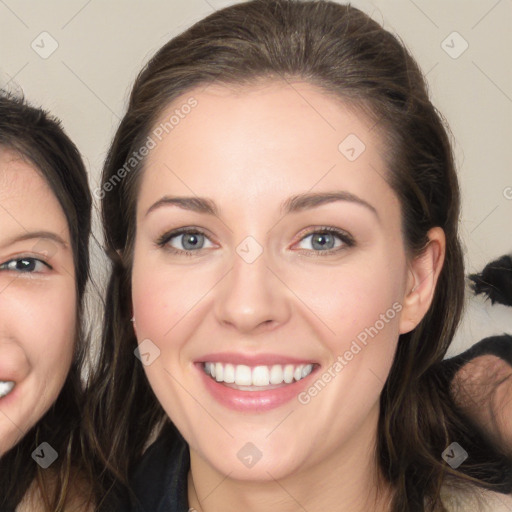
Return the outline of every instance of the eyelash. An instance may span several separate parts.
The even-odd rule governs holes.
[[[303,234],[297,243],[302,241],[307,237],[313,234],[329,234],[336,235],[342,241],[343,245],[337,248],[320,251],[302,249],[298,252],[310,256],[314,253],[314,257],[331,255],[337,253],[341,250],[355,246],[355,240],[346,232],[338,228],[331,226],[319,226]],[[156,244],[159,248],[164,248],[174,254],[181,255],[189,257],[196,256],[201,249],[193,251],[177,249],[167,245],[170,240],[182,234],[200,234],[207,237],[207,234],[199,228],[191,227],[184,227],[164,234],[157,239]]]
[[[43,260],[39,258],[32,256],[18,256],[20,257],[12,258],[0,264],[0,271],[6,271],[13,272],[21,274],[25,274],[42,273],[35,270],[25,270],[27,271],[22,270],[5,268],[11,263],[26,260],[34,261],[34,262],[43,264],[48,270],[53,270],[53,267]]]

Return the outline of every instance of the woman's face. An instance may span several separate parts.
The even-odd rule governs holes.
[[[163,124],[179,109],[183,113],[163,137],[160,121],[151,135],[157,144],[148,156],[139,191],[132,280],[135,327],[147,376],[159,401],[190,445],[193,464],[200,459],[221,473],[244,479],[275,479],[322,463],[369,454],[376,435],[379,397],[391,365],[399,334],[411,328],[411,319],[403,302],[414,281],[405,254],[398,197],[383,178],[387,174],[380,138],[369,120],[309,84],[270,84],[232,90],[218,85],[189,93],[174,102],[161,118]],[[188,102],[192,96],[198,104],[193,108],[181,108]]]
[[[0,455],[12,448],[44,414],[56,399],[63,385],[72,360],[74,345],[76,306],[74,266],[67,221],[58,201],[47,183],[35,169],[10,151],[0,149],[0,392]]]

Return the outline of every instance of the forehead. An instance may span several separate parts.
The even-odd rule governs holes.
[[[256,85],[231,87],[217,84],[192,90],[173,101],[156,122],[151,134],[156,144],[147,157],[141,189],[140,202],[146,202],[169,187],[176,194],[216,195],[220,201],[233,203],[238,200],[246,206],[257,196],[266,198],[267,202],[281,194],[299,193],[311,190],[341,188],[360,196],[366,188],[371,195],[391,191],[384,177],[387,173],[382,140],[372,121],[362,112],[311,84],[305,83],[267,82]],[[185,107],[190,104],[196,104],[193,108]]]
[[[13,151],[0,148],[0,213],[1,235],[5,235],[9,232],[23,230],[41,230],[54,229],[64,237],[68,237],[67,222],[60,204],[49,185],[36,168]]]

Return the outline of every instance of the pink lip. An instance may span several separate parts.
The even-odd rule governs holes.
[[[20,383],[16,383],[15,386],[12,391],[5,396],[0,398],[0,403],[2,407],[3,408],[7,407],[13,402],[17,400],[18,396],[20,393]]]
[[[317,367],[306,377],[290,384],[286,384],[278,388],[261,391],[242,391],[228,387],[218,382],[206,374],[202,363],[196,363],[195,365],[199,372],[205,386],[215,400],[222,405],[233,410],[243,412],[264,412],[278,407],[294,399],[304,388],[308,386],[311,378],[316,373]],[[214,359],[212,361],[224,362],[224,360]],[[262,360],[258,357],[258,361],[261,365]],[[240,357],[236,360],[240,362]]]
[[[300,359],[278,354],[253,354],[249,355],[245,354],[222,352],[224,353],[214,353],[208,354],[195,361],[196,363],[213,362],[230,363],[236,365],[245,365],[253,367],[260,365],[265,365],[270,366],[276,364],[292,364],[296,365],[303,364],[314,364],[313,360]]]

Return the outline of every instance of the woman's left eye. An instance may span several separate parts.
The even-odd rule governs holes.
[[[299,248],[319,252],[324,252],[328,253],[335,252],[343,246],[350,247],[354,245],[354,241],[348,234],[336,229],[330,229],[321,229],[311,232],[302,238],[299,244]]]
[[[17,272],[22,273],[38,273],[43,272],[51,268],[48,264],[36,258],[30,257],[24,257],[12,259],[4,263],[0,264],[0,270],[5,270]]]

